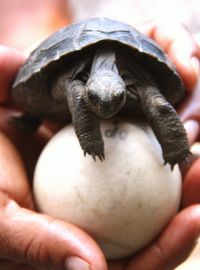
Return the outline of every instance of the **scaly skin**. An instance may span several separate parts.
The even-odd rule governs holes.
[[[122,85],[118,70],[115,64],[116,62],[115,54],[112,50],[105,51],[101,49],[95,56],[92,66],[91,73],[88,80],[90,82],[94,75],[96,76],[96,83],[94,79],[91,84],[86,83],[86,90],[84,83],[79,81],[77,86],[77,81],[72,81],[73,88],[68,93],[68,102],[72,112],[74,126],[82,148],[84,152],[91,154],[94,159],[96,155],[102,160],[104,157],[102,137],[100,131],[98,116],[101,118],[109,118],[116,114],[124,103],[120,103],[119,99],[115,99],[115,89],[117,89],[117,85]],[[185,130],[176,112],[172,106],[165,98],[157,87],[154,78],[146,71],[137,64],[125,62],[128,65],[124,67],[129,77],[128,85],[125,91],[130,93],[129,97],[131,97],[140,104],[141,108],[146,119],[152,128],[162,148],[164,163],[169,163],[172,170],[175,164],[184,162],[189,157],[189,146]],[[93,98],[91,105],[87,93],[87,87],[91,87]],[[103,105],[107,102],[109,106],[106,111]],[[111,72],[116,73],[116,76],[108,76]],[[123,92],[123,87],[119,92]],[[107,76],[105,80],[104,76]],[[115,86],[112,90],[113,85]]]
[[[140,96],[140,100],[142,108],[147,120],[151,126],[162,148],[164,161],[170,164],[172,169],[176,163],[180,163],[186,160],[190,153],[189,149],[189,145],[186,133],[184,128],[176,112],[172,106],[165,99],[157,88],[153,87],[149,87],[148,89],[138,89],[138,95]]]
[[[86,153],[90,154],[95,161],[97,155],[101,161],[104,159],[104,145],[100,129],[100,121],[98,117],[85,105],[84,98],[85,90],[85,86],[83,82],[79,80],[73,80],[70,84],[68,90],[68,103],[70,111],[72,115],[72,120],[74,127],[76,133],[80,144],[84,152],[84,156]]]
[[[90,68],[88,68],[88,60],[84,61],[79,61],[71,70],[71,76],[66,76],[63,72],[54,82],[53,89],[54,98],[60,101],[66,100],[72,116],[72,121],[78,138],[84,154],[89,153],[95,161],[96,156],[102,161],[104,158],[104,145],[100,129],[100,118],[106,119],[111,118],[118,113],[125,104],[126,97],[133,103],[131,115],[137,112],[138,103],[146,119],[152,128],[162,148],[164,163],[170,163],[172,170],[175,164],[181,163],[187,159],[190,153],[189,146],[185,130],[174,109],[168,102],[157,87],[156,82],[152,75],[144,67],[137,63],[132,62],[120,52],[118,57],[116,57],[116,52],[108,47],[101,47],[97,50]],[[34,124],[40,123],[32,117]],[[118,71],[117,60],[121,64]],[[26,117],[19,122],[25,122]]]

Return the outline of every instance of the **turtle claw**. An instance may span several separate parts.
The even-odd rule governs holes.
[[[105,159],[104,153],[100,154],[101,155],[98,155],[94,153],[91,154],[91,155],[94,161],[96,161],[96,158],[97,156],[102,163]]]
[[[90,152],[85,150],[84,153],[85,158],[87,153],[88,154],[91,155],[94,161],[96,161],[96,158],[97,156],[102,163],[105,159],[105,157],[104,153],[99,154],[93,153],[95,152],[90,153]]]
[[[101,160],[99,161],[103,162],[105,160],[105,156],[103,152],[102,154],[97,157]]]
[[[94,161],[96,161],[96,155],[93,153],[91,154]]]
[[[174,168],[174,166],[177,164],[175,163],[170,163],[170,162],[165,160],[164,162],[164,166],[167,164],[169,164],[171,169],[172,172]]]
[[[180,156],[176,156],[166,159],[168,158],[165,158],[164,163],[165,166],[168,162],[171,168],[171,171],[173,171],[175,165],[178,164],[180,165],[184,163],[184,164],[188,164],[189,162],[189,157],[193,154],[188,150],[187,150]]]
[[[170,164],[171,171],[173,171],[174,167],[176,164]]]

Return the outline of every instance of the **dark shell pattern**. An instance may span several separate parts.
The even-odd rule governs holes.
[[[123,46],[127,46],[132,50],[137,51],[146,58],[153,67],[153,70],[156,76],[160,81],[159,83],[163,93],[168,100],[173,104],[175,104],[180,101],[184,94],[184,88],[181,79],[177,73],[174,66],[162,50],[153,40],[142,34],[132,27],[124,23],[106,18],[95,18],[86,20],[73,24],[61,29],[42,42],[42,44],[34,50],[26,62],[21,68],[16,78],[13,88],[20,86],[20,84],[27,84],[33,75],[40,78],[40,72],[45,72],[49,67],[58,65],[62,58],[67,59],[68,56],[75,54],[99,43],[108,41],[115,42]]]

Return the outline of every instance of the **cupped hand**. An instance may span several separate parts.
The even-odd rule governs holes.
[[[181,211],[173,218],[157,240],[129,260],[126,260],[110,263],[110,270],[171,270],[183,262],[188,257],[195,245],[197,240],[200,235],[200,158],[191,164],[184,178],[183,187],[183,193]],[[153,23],[143,28],[144,32],[158,43],[165,51],[175,65],[184,82],[186,89],[186,96],[179,108],[177,108],[181,118],[185,126],[190,144],[194,143],[199,138],[200,126],[200,52],[200,48],[193,37],[183,25],[174,23],[170,28],[169,23],[158,23]]]
[[[9,90],[15,75],[19,67],[24,61],[24,56],[16,50],[0,46],[0,101],[2,106],[0,108],[1,117],[0,122],[0,269],[5,270],[11,269],[15,270],[50,269],[63,269],[106,270],[106,262],[100,249],[91,237],[81,230],[70,224],[36,212],[34,202],[31,191],[31,184],[27,176],[32,174],[33,168],[40,151],[48,140],[51,134],[43,127],[34,135],[29,135],[21,133],[14,126],[10,124],[10,118],[15,112],[9,106]]]
[[[3,117],[0,122],[1,131],[0,138],[1,153],[0,158],[0,171],[1,175],[0,180],[0,259],[0,269],[64,269],[64,264],[68,262],[67,269],[97,269],[106,270],[107,266],[102,253],[97,245],[86,233],[70,224],[36,212],[30,186],[28,182],[26,171],[28,166],[31,175],[36,159],[51,134],[42,129],[33,136],[21,134],[9,125],[8,117],[14,113],[8,108],[9,100],[9,89],[17,70],[24,60],[23,56],[14,50],[2,47],[0,51],[0,76],[1,88],[0,101],[5,105],[1,107]],[[200,207],[198,203],[200,198],[195,191],[200,189],[200,183],[197,179],[200,167],[194,164],[186,175],[183,187],[183,209],[173,218],[157,240],[133,257],[128,259],[107,263],[110,269],[120,270],[124,269],[145,270],[158,270],[171,269],[184,261],[191,251],[200,233]],[[184,27],[178,26],[174,33],[168,33],[156,26],[151,26],[146,33],[158,42],[165,50],[176,65],[179,72],[182,76],[188,92],[192,93],[198,77],[198,64],[199,54],[198,47],[191,36]],[[193,131],[190,127],[187,129],[189,138],[191,138]],[[29,151],[29,147],[34,149],[34,153]],[[182,106],[182,112],[188,108]],[[188,100],[187,106],[192,106]],[[193,120],[189,116],[186,120]]]

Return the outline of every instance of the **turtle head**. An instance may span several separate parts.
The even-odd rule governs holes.
[[[126,90],[125,83],[119,75],[112,71],[104,70],[106,71],[99,71],[91,75],[88,80],[86,84],[86,88],[85,101],[92,111],[96,113],[99,117],[104,118],[110,118],[119,112],[123,106],[125,102],[126,98]]]

